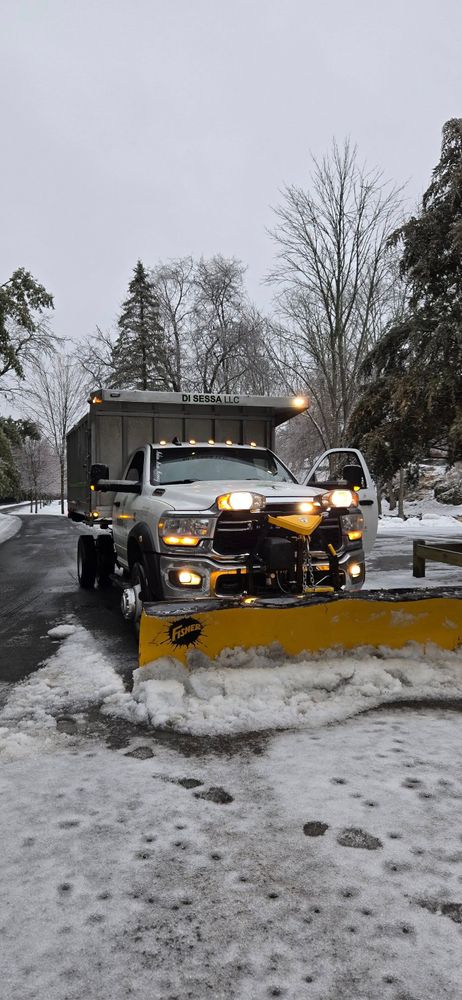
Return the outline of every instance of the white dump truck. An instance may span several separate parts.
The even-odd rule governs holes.
[[[377,501],[374,485],[362,454],[350,448],[331,449],[320,457],[302,485],[274,452],[275,428],[309,406],[302,397],[242,397],[236,394],[174,393],[104,389],[90,394],[88,413],[68,434],[68,516],[92,526],[92,531],[81,533],[78,543],[78,577],[83,588],[117,582],[122,586],[122,609],[126,618],[139,620],[144,605],[156,602],[199,602],[213,598],[224,602],[359,590],[365,581],[365,554],[373,545],[377,527]]]

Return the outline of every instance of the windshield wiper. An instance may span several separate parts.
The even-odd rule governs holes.
[[[165,481],[160,483],[161,486],[169,485],[190,484],[198,481],[199,480],[191,479],[183,479],[185,480],[173,481]]]

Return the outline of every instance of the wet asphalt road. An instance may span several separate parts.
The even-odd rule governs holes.
[[[109,653],[122,674],[128,674],[137,664],[137,649],[133,632],[120,613],[120,591],[114,587],[103,591],[83,591],[78,584],[76,566],[76,553],[79,528],[65,517],[30,515],[23,518],[20,532],[0,546],[0,682],[15,682],[37,669],[43,661],[51,655],[54,647],[46,634],[48,629],[61,622],[68,616],[91,631]],[[16,508],[9,512],[20,516],[20,511]]]

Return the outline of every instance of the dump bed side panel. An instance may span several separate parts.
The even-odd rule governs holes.
[[[67,494],[69,509],[83,513],[89,508],[90,494],[88,479],[88,473],[90,462],[90,429],[89,414],[86,414],[71,430],[67,436]]]

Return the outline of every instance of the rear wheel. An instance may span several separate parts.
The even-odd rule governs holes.
[[[98,539],[96,545],[97,573],[98,586],[103,587],[108,586],[111,582],[110,578],[115,566],[115,556],[113,542],[111,537],[106,535],[101,535]]]
[[[83,589],[93,589],[96,577],[97,569],[97,558],[95,542],[92,536],[83,534],[79,538],[78,542],[77,559],[77,568],[79,584]]]

